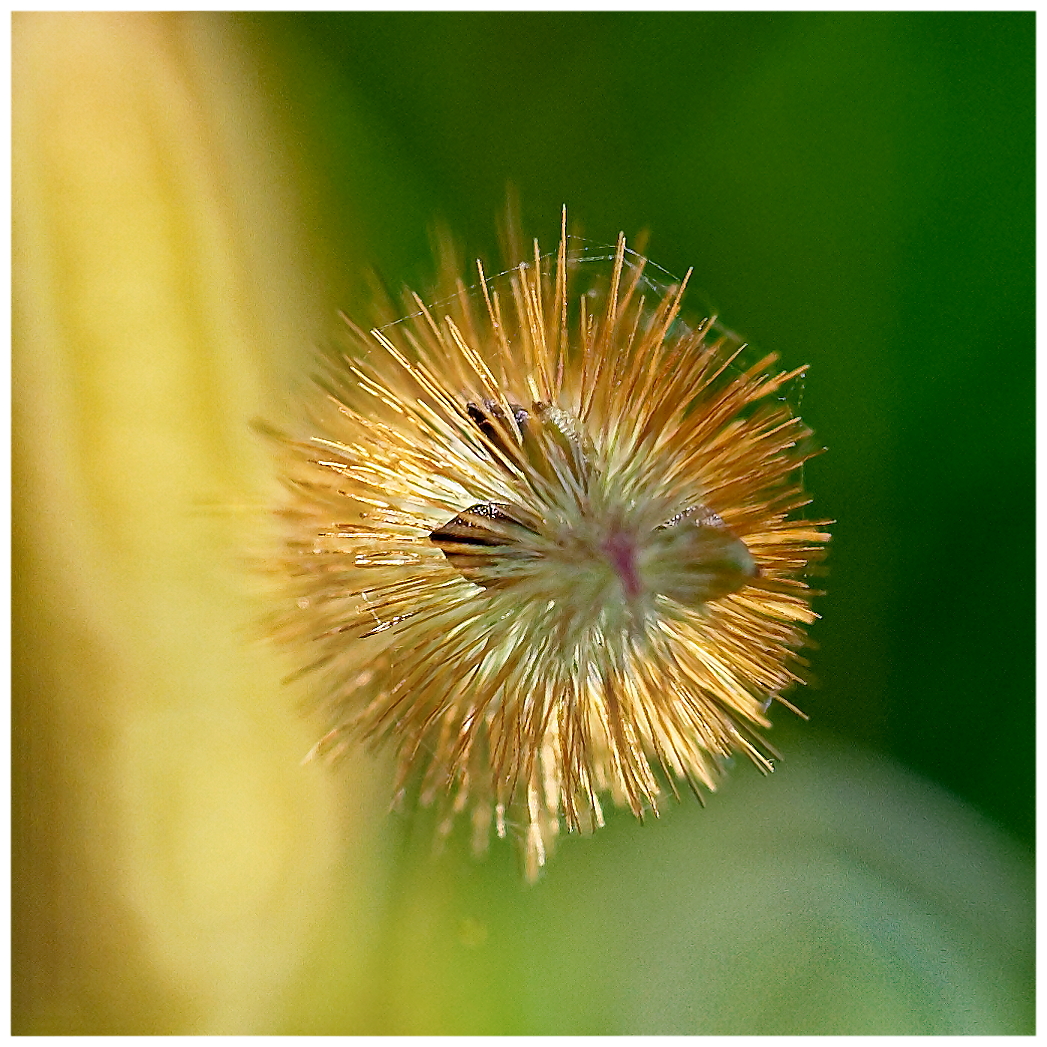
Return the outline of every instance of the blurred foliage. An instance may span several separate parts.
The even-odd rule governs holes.
[[[829,451],[807,468],[817,512],[836,519],[813,667],[820,684],[799,699],[817,727],[877,747],[957,792],[1027,842],[1033,835],[1034,22],[1032,14],[874,13],[517,14],[270,14],[246,19],[274,61],[274,89],[313,169],[315,230],[343,271],[343,298],[351,304],[361,264],[373,264],[393,283],[425,284],[429,256],[425,233],[435,214],[445,220],[474,254],[497,257],[493,231],[510,183],[518,189],[533,234],[552,244],[561,203],[595,240],[649,228],[651,258],[678,275],[693,265],[692,307],[708,305],[760,348],[778,350],[786,365],[811,364],[801,410]],[[996,555],[1027,568],[998,568]]]
[[[1033,14],[347,14],[17,15],[15,25],[15,151],[13,1020],[20,1033],[1011,1033],[1032,1031],[1033,647]],[[594,240],[649,228],[652,260],[676,274],[694,265],[691,300],[791,366],[811,364],[801,409],[829,451],[807,467],[816,513],[836,519],[812,661],[818,684],[793,697],[813,718],[803,725],[780,709],[771,739],[788,757],[769,779],[742,763],[705,811],[688,802],[643,829],[619,813],[595,837],[563,841],[543,882],[525,889],[506,842],[477,863],[457,836],[433,859],[429,814],[382,816],[388,768],[361,755],[339,776],[296,765],[312,738],[276,657],[242,643],[259,611],[237,568],[259,538],[249,510],[271,497],[271,461],[248,433],[252,416],[288,421],[325,317],[366,306],[368,265],[391,283],[424,287],[432,268],[427,229],[442,218],[472,254],[497,258],[494,229],[510,183],[519,191],[527,229],[552,245],[562,203]],[[1002,570],[987,553],[993,547],[1027,568]]]

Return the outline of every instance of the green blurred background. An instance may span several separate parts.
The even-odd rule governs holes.
[[[16,155],[14,1016],[16,1033],[1030,1033],[1034,1029],[1031,852],[1034,838],[1033,483],[1034,16],[1032,14],[243,14],[22,16],[15,113],[21,97],[53,103],[67,138],[38,134],[49,110],[23,101]],[[815,685],[791,696],[812,717],[804,724],[779,708],[771,740],[787,757],[766,779],[742,760],[705,810],[687,801],[641,828],[626,813],[591,838],[562,840],[546,874],[530,889],[521,882],[517,855],[494,840],[489,857],[474,862],[463,831],[432,856],[433,817],[385,814],[387,762],[353,756],[343,775],[296,767],[312,736],[270,661],[247,652],[221,622],[248,612],[240,583],[240,520],[200,515],[200,502],[266,496],[272,465],[249,440],[252,412],[290,424],[299,410],[287,387],[307,375],[327,317],[366,306],[365,270],[424,289],[433,272],[428,230],[442,218],[470,254],[495,259],[508,184],[520,192],[525,226],[549,248],[564,204],[588,237],[650,231],[648,255],[676,275],[694,266],[691,299],[789,366],[811,365],[800,409],[828,451],[806,467],[816,515],[836,520],[813,634]],[[104,83],[95,109],[85,110],[129,157],[159,157],[141,185],[106,178],[108,142],[70,134],[92,82]],[[61,78],[66,55],[90,36],[82,81]],[[278,259],[276,230],[300,221],[304,240]],[[81,337],[100,288],[97,339]],[[253,106],[279,125],[253,137]]]
[[[813,661],[819,684],[798,697],[813,727],[888,753],[969,801],[1022,841],[1033,839],[1034,18],[1032,14],[691,13],[687,14],[299,14],[245,19],[259,43],[271,48],[277,95],[316,180],[315,229],[347,282],[331,291],[340,304],[354,302],[360,262],[374,263],[391,284],[423,285],[431,266],[426,233],[436,215],[446,220],[474,254],[497,258],[494,229],[510,181],[520,191],[527,228],[551,246],[564,202],[590,238],[608,241],[649,228],[651,259],[677,275],[694,266],[695,309],[711,303],[726,323],[791,366],[811,364],[801,410],[828,451],[806,470],[817,513],[836,520]]]

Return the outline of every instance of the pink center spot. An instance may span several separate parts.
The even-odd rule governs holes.
[[[636,598],[642,592],[642,584],[637,569],[635,554],[635,545],[629,536],[620,532],[614,532],[604,542],[601,547],[621,580],[624,591],[629,598]]]

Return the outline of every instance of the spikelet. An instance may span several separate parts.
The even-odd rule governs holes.
[[[433,307],[413,295],[406,318],[365,332],[350,323],[352,351],[329,364],[309,438],[287,442],[287,540],[280,566],[290,596],[273,629],[278,637],[303,647],[330,728],[314,752],[335,756],[357,741],[394,745],[399,759],[395,795],[441,806],[444,833],[460,813],[472,820],[475,850],[520,825],[527,877],[534,880],[557,833],[602,826],[604,800],[656,815],[667,791],[714,789],[726,759],[738,750],[770,769],[755,729],[768,726],[767,707],[796,676],[804,625],[814,620],[804,575],[828,537],[819,523],[789,518],[806,501],[798,477],[810,435],[781,392],[801,371],[775,372],[773,354],[743,367],[739,340],[709,320],[690,327],[679,317],[684,285],[660,285],[648,261],[625,246],[595,251],[566,234],[566,215],[557,254],[533,258],[490,280],[483,274]]]

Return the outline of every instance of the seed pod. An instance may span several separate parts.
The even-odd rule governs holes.
[[[354,739],[394,746],[399,756],[396,796],[443,806],[442,831],[468,812],[478,850],[485,848],[492,823],[500,836],[520,826],[528,876],[534,878],[557,831],[599,827],[604,797],[642,816],[683,782],[696,791],[715,788],[725,759],[740,750],[769,770],[758,735],[771,700],[796,681],[804,625],[814,619],[804,575],[828,537],[821,525],[792,515],[806,503],[797,469],[813,450],[783,391],[801,371],[775,372],[773,355],[745,363],[739,340],[709,319],[693,326],[680,317],[683,285],[663,284],[621,238],[613,252],[594,251],[567,236],[565,227],[557,250],[488,280],[480,266],[478,284],[430,307],[413,297],[406,318],[365,332],[351,325],[352,352],[331,363],[324,381],[331,410],[304,441],[290,441],[288,540],[281,567],[290,582],[290,600],[275,625],[278,636],[305,645],[329,729],[317,752],[343,752]]]

